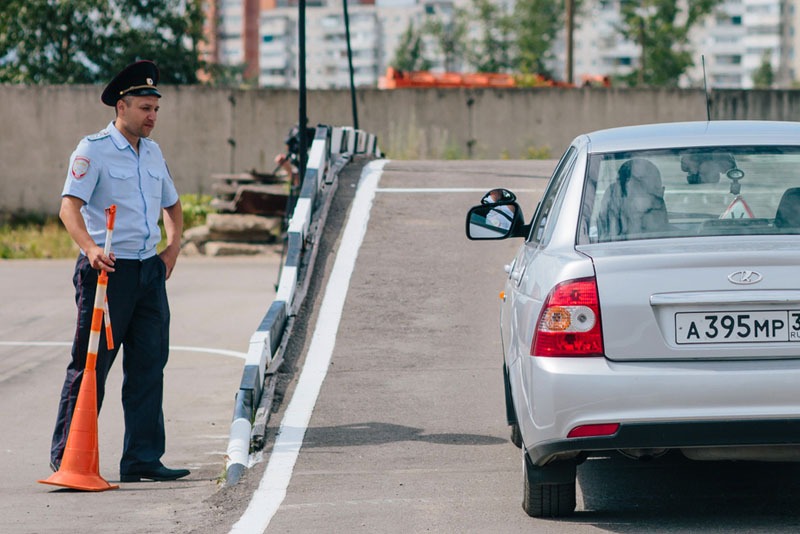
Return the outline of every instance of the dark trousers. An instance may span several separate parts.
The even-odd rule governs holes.
[[[166,267],[157,255],[146,260],[116,260],[114,272],[108,274],[107,296],[115,346],[113,350],[107,350],[105,331],[101,333],[96,365],[98,413],[102,405],[107,377],[121,344],[123,348],[123,370],[122,401],[125,423],[125,432],[120,468],[121,475],[158,466],[165,449],[165,434],[162,408],[163,388],[163,373],[168,357],[170,315],[165,283]],[[72,359],[67,368],[51,448],[51,461],[59,465],[64,452],[71,420],[85,367],[97,282],[98,272],[90,266],[87,258],[81,254],[76,264],[73,281],[75,287],[78,318],[72,350]]]

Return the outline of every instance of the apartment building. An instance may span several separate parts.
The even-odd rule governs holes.
[[[285,87],[296,86],[297,72],[297,20],[287,12],[279,12],[285,8],[262,11],[260,18],[260,26],[261,32],[259,48],[259,85],[269,87]]]
[[[428,13],[440,11],[442,2],[437,1],[436,6],[397,1],[382,3],[348,5],[348,13],[354,84],[358,86],[374,86],[390,64],[404,32],[410,24],[420,27]],[[336,88],[349,87],[349,70],[343,6],[332,2],[326,6],[316,5],[306,7],[306,82],[308,88]],[[277,7],[261,13],[260,75],[259,85],[269,87],[297,87],[297,74],[299,66],[299,57],[297,41],[297,8]]]
[[[698,87],[703,85],[703,56],[708,85],[713,88],[753,88],[753,75],[765,59],[771,63],[776,87],[789,87],[799,74],[800,19],[795,0],[724,0],[690,35],[695,64],[678,82],[681,87]],[[206,55],[225,65],[247,65],[246,77],[268,87],[298,87],[297,0],[209,0],[209,13],[213,7],[217,22],[213,45]],[[363,0],[348,5],[355,85],[374,86],[390,64],[403,34],[410,23],[420,28],[427,17],[452,17],[454,7],[470,0]],[[584,76],[625,75],[640,65],[640,44],[622,38],[617,29],[620,23],[620,0],[586,0],[576,18],[573,40],[573,74],[577,83]],[[350,86],[342,0],[306,0],[306,79],[308,88],[341,88]],[[564,76],[566,52],[564,35],[556,41],[551,72]],[[443,58],[434,57],[434,70],[444,70]],[[434,44],[428,41],[429,51]]]
[[[775,77],[776,86],[789,87],[795,77],[795,43],[792,36],[795,31],[795,21],[791,19],[795,3],[784,0],[725,0],[695,33],[694,45],[697,53],[705,56],[707,81],[710,86],[721,88],[741,88],[748,89],[753,87],[753,75],[765,60],[770,63]],[[702,72],[696,66],[689,75],[695,80],[702,80]]]
[[[701,87],[703,83],[703,61],[708,85],[715,88],[752,88],[754,73],[767,58],[775,75],[775,87],[789,87],[797,74],[798,20],[794,0],[724,0],[713,12],[694,28],[690,35],[690,48],[694,54],[694,66],[678,81],[681,87]],[[574,36],[574,71],[578,80],[581,75],[626,75],[639,65],[641,50],[639,44],[622,38],[616,29],[620,22],[619,0],[591,0],[585,3]],[[555,72],[563,72],[563,53],[560,47],[556,50],[558,59]]]

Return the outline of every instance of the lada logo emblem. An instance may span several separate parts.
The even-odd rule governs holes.
[[[730,282],[739,285],[746,285],[758,283],[762,280],[762,275],[756,271],[746,270],[742,270],[731,273],[727,278]]]

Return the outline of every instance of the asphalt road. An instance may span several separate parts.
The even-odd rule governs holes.
[[[239,384],[249,340],[272,300],[280,259],[278,254],[247,258],[181,258],[167,286],[171,305],[171,356],[165,372],[165,414],[168,450],[163,460],[169,466],[191,468],[192,475],[177,482],[121,484],[121,489],[99,493],[79,492],[36,483],[51,474],[48,464],[50,441],[76,317],[71,277],[74,261],[0,261],[0,431],[0,533],[9,534],[100,532],[149,533],[179,532],[192,526],[204,514],[212,514],[205,501],[217,492],[224,468],[234,396]],[[119,357],[110,374],[105,402],[98,423],[100,474],[111,483],[119,482],[118,463],[122,445],[121,361]]]
[[[275,436],[298,387],[338,253],[358,175],[355,168],[344,172],[321,247],[317,270],[291,346],[263,456],[233,488],[218,489],[215,480],[222,470],[227,431],[242,364],[237,358],[175,350],[167,371],[168,464],[192,467],[191,479],[172,483],[123,484],[120,490],[91,494],[54,490],[34,482],[47,474],[47,446],[66,355],[66,348],[0,346],[0,439],[4,477],[0,482],[0,532],[25,533],[115,530],[119,532],[227,533],[251,511],[279,502],[265,532],[397,533],[418,532],[545,532],[549,533],[642,532],[795,532],[799,530],[800,468],[791,464],[693,463],[671,455],[645,464],[614,456],[586,461],[578,470],[578,509],[574,516],[561,521],[534,520],[522,512],[522,454],[509,442],[504,417],[498,312],[506,265],[522,241],[470,243],[464,236],[464,214],[487,189],[502,185],[515,190],[529,219],[554,162],[521,161],[483,162],[389,162],[381,177],[355,264],[346,294],[330,361],[284,496],[264,474],[279,436]],[[241,352],[268,305],[275,274],[256,260],[183,260],[169,288],[173,307],[173,345],[203,346]],[[0,262],[0,341],[69,340],[73,318],[68,262]],[[113,482],[121,435],[119,408],[110,402],[101,415],[101,473]]]
[[[471,242],[464,237],[464,213],[490,188],[503,185],[517,192],[528,219],[555,162],[392,162],[386,166],[378,186],[367,229],[351,279],[329,367],[285,495],[265,532],[364,532],[377,533],[438,532],[636,533],[643,532],[796,532],[800,527],[797,511],[800,500],[800,468],[791,464],[695,463],[671,455],[645,464],[616,456],[589,460],[579,468],[578,508],[575,516],[561,521],[531,519],[522,511],[522,454],[509,442],[504,417],[498,313],[504,270],[521,241]],[[271,480],[263,479],[259,497],[269,494]]]

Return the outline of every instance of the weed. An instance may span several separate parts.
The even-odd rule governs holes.
[[[525,159],[538,160],[542,160],[551,159],[552,155],[551,148],[548,146],[537,147],[536,145],[528,147],[525,155]]]
[[[463,150],[456,144],[451,142],[445,146],[441,155],[441,158],[445,160],[457,160],[466,159]]]

